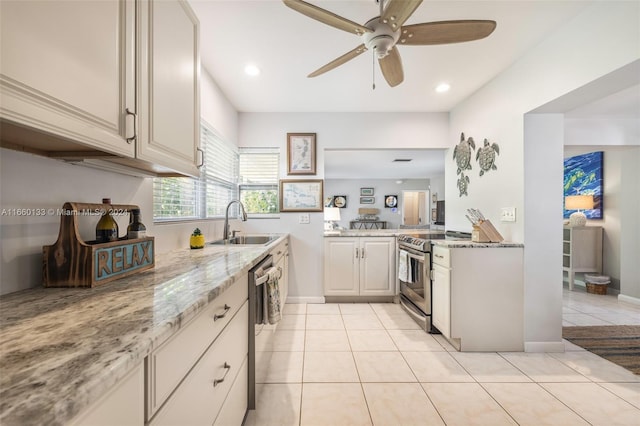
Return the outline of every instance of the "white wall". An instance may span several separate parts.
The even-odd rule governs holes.
[[[152,180],[126,176],[68,164],[55,160],[0,148],[0,211],[7,209],[0,219],[0,295],[42,285],[42,245],[52,245],[57,239],[60,221],[58,215],[32,216],[14,216],[6,212],[12,209],[60,209],[66,201],[100,203],[103,197],[111,197],[114,204],[137,204],[142,208],[143,219],[149,234],[156,237],[156,252],[161,253],[188,246],[189,235],[195,227],[200,227],[208,241],[222,236],[222,224],[219,220],[157,225],[152,224]],[[203,72],[201,89],[202,117],[235,144],[237,136],[237,114],[208,75]],[[88,240],[95,238],[96,217],[80,217],[81,236]],[[120,218],[120,234],[126,230],[128,218]]]
[[[279,147],[281,151],[280,170],[280,179],[297,178],[286,174],[286,134],[294,132],[313,132],[317,134],[317,176],[304,176],[310,179],[324,179],[324,150],[328,148],[334,149],[383,148],[442,148],[447,146],[448,113],[239,113],[239,146],[252,147]],[[241,224],[244,231],[252,232],[289,232],[291,236],[290,296],[300,301],[321,302],[323,298],[323,213],[311,213],[311,224],[299,224],[299,214],[281,213],[279,219],[250,220]]]
[[[387,222],[386,229],[398,229],[402,221],[401,213],[404,204],[403,195],[403,191],[410,190],[417,190],[428,191],[429,185],[429,179],[406,179],[400,184],[396,183],[396,179],[327,179],[325,182],[325,198],[337,195],[347,195],[347,206],[340,209],[341,217],[340,226],[349,229],[351,221],[358,218],[358,208],[377,208],[379,211],[379,220]],[[359,200],[360,196],[360,189],[365,187],[374,189],[375,204],[360,204]],[[397,209],[386,208],[384,203],[385,199],[385,195],[397,195],[398,199],[398,204]],[[428,224],[430,220],[430,210],[426,218]]]
[[[560,349],[561,318],[560,275],[561,223],[551,217],[560,213],[562,199],[559,191],[562,173],[562,143],[564,134],[554,134],[560,126],[557,117],[541,117],[541,123],[531,122],[532,127],[548,121],[552,127],[547,141],[536,137],[543,133],[542,129],[533,130],[529,140],[525,136],[525,113],[638,59],[640,55],[639,4],[634,2],[597,2],[545,40],[472,96],[451,110],[450,147],[456,145],[461,131],[481,142],[484,137],[500,145],[500,155],[496,162],[498,169],[478,178],[476,162],[472,171],[468,197],[459,197],[456,185],[456,169],[452,159],[445,163],[447,228],[470,228],[463,214],[467,207],[478,207],[493,221],[506,239],[525,242],[525,339],[529,350]],[[517,209],[517,222],[511,224],[499,223],[499,208],[514,205]],[[541,205],[554,215],[540,211]],[[544,223],[547,218],[552,222]]]

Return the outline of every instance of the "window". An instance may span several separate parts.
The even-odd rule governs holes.
[[[240,148],[239,152],[240,198],[248,214],[257,215],[274,214],[278,213],[278,187],[279,165],[279,150],[276,148]]]
[[[237,180],[238,172],[238,157],[237,148],[233,145],[224,141],[208,124],[201,120],[201,146],[204,152],[204,164],[199,178],[154,178],[153,189],[154,221],[164,221],[187,220],[224,217],[227,204],[238,196]]]

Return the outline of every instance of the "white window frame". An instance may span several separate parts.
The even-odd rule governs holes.
[[[256,189],[262,188],[269,189],[275,189],[276,193],[276,212],[272,213],[248,213],[248,217],[254,219],[267,219],[280,218],[279,203],[279,181],[280,159],[280,149],[275,147],[267,147],[263,148],[251,147],[240,147],[238,150],[239,156],[255,154],[275,154],[277,159],[275,169],[275,175],[272,183],[267,182],[255,183],[251,184],[243,183],[243,177],[239,175],[239,182],[238,195],[239,199],[242,199],[242,193],[243,189],[252,187]]]

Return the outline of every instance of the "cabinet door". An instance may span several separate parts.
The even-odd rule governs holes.
[[[360,239],[360,295],[378,296],[395,295],[395,239],[386,237],[365,237]]]
[[[196,176],[199,172],[197,168],[197,149],[199,145],[200,116],[199,111],[199,24],[197,18],[186,1],[176,0],[148,1],[138,1],[138,109],[139,123],[138,138],[136,146],[138,158],[189,175]]]
[[[31,1],[0,1],[0,33],[2,57],[0,68],[0,119],[111,153],[130,157],[134,155],[134,144],[126,139],[127,135],[133,135],[133,129],[126,131],[126,108],[135,109],[134,14],[134,1]],[[41,137],[36,141],[29,141],[31,147],[44,151],[69,150],[69,143]]]
[[[449,269],[436,264],[433,265],[432,290],[432,323],[445,337],[450,338],[451,320],[451,298],[450,271]]]
[[[359,295],[359,253],[359,238],[346,238],[338,237],[336,238],[325,238],[324,257],[324,285],[325,295],[334,296],[355,296]]]
[[[142,363],[136,367],[110,390],[98,401],[84,412],[72,420],[70,426],[81,426],[85,425],[98,426],[104,425],[135,426],[144,424],[144,369]]]

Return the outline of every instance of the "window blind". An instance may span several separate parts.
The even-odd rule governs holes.
[[[204,164],[199,178],[154,178],[153,191],[154,221],[168,221],[213,218],[224,216],[227,204],[238,196],[237,178],[238,174],[238,152],[235,146],[223,140],[209,125],[201,121],[201,146],[204,152]]]
[[[239,148],[239,154],[240,198],[244,205],[248,214],[271,214],[278,213],[278,188],[279,166],[279,149],[275,148]]]

